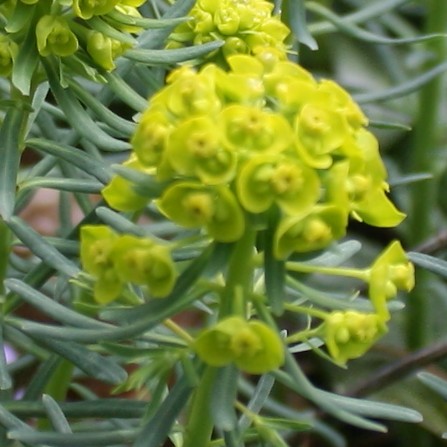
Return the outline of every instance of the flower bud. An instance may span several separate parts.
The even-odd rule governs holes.
[[[167,188],[158,203],[160,210],[169,218],[180,225],[189,228],[196,228],[205,227],[209,235],[217,241],[224,242],[232,242],[237,240],[242,236],[245,226],[245,219],[236,199],[228,187],[222,185],[210,186],[205,186],[198,183],[184,181],[178,182]]]
[[[349,310],[347,311],[337,311],[330,313],[321,327],[328,351],[332,358],[339,364],[344,365],[349,359],[353,359],[361,356],[382,336],[388,331],[384,322],[377,314],[366,313],[362,313],[355,311]]]
[[[281,220],[275,233],[274,246],[275,256],[280,259],[284,259],[294,252],[303,253],[318,250],[326,247],[332,242],[344,236],[346,229],[348,217],[346,211],[335,205],[318,205],[309,214],[302,216],[289,216]]]
[[[103,188],[102,193],[103,197],[112,208],[121,211],[132,211],[141,210],[148,202],[150,198],[143,195],[139,194],[134,185],[131,181],[119,175],[114,175],[109,183]],[[146,172],[145,166],[144,168],[135,157],[132,157],[123,163],[123,166],[140,171]]]
[[[412,290],[414,286],[414,266],[409,260],[399,241],[393,241],[380,255],[375,261],[369,270],[369,296],[379,316],[385,320],[389,320],[389,312],[386,306],[386,301],[396,296],[399,289],[408,292]]]
[[[62,57],[70,56],[76,52],[78,48],[78,41],[76,35],[71,31],[67,21],[63,17],[49,15],[45,15],[41,17],[36,26],[37,47],[40,54],[45,57],[51,55]]]
[[[14,42],[6,35],[0,35],[0,76],[8,77],[11,72],[13,67],[14,61],[18,53],[18,45]]]
[[[94,298],[98,303],[105,304],[116,299],[122,291],[123,283],[119,277],[113,260],[112,253],[114,245],[118,237],[110,228],[104,225],[86,225],[81,228],[81,234],[80,238],[81,246],[80,252],[81,264],[84,270],[95,278],[94,291]]]
[[[114,60],[124,52],[128,46],[117,40],[109,37],[100,32],[93,31],[89,33],[87,44],[87,51],[95,62],[104,69],[110,71],[115,68]]]
[[[112,11],[119,2],[119,0],[73,0],[72,6],[74,11],[75,15],[85,20],[87,20],[97,15],[103,15],[108,13]]]
[[[167,158],[169,163],[177,173],[183,176],[196,176],[205,184],[213,185],[226,183],[234,177],[236,172],[236,153],[223,145],[223,139],[220,130],[211,118],[202,116],[184,120],[171,134],[167,144]]]
[[[320,193],[319,189],[320,185],[319,179],[315,171],[294,159],[272,155],[258,155],[250,159],[242,168],[237,179],[237,189],[239,200],[245,209],[254,213],[258,213],[268,210],[275,201],[286,214],[307,214],[316,203]]]
[[[212,366],[224,366],[233,362],[241,370],[251,374],[263,374],[281,366],[284,360],[284,346],[277,333],[263,322],[259,321],[247,321],[237,316],[233,316],[220,321],[213,327],[202,332],[194,343],[194,349],[202,360]]]
[[[175,282],[177,274],[168,247],[156,244],[151,240],[147,238],[143,238],[130,235],[122,235],[116,241],[113,248],[112,255],[118,275],[123,282],[129,282],[140,285],[146,285],[150,293],[153,297],[165,297],[171,292]]]

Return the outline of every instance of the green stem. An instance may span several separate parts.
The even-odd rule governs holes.
[[[253,286],[253,275],[254,265],[253,261],[254,251],[254,246],[256,235],[256,231],[247,224],[247,228],[241,239],[235,245],[229,261],[225,287],[221,296],[221,300],[219,317],[223,318],[230,315],[239,315],[245,317],[247,297],[251,295],[251,291]]]
[[[312,265],[302,263],[298,262],[286,262],[286,270],[302,273],[311,273],[328,275],[350,277],[362,280],[363,281],[368,282],[369,278],[369,269],[364,270],[360,269],[337,267],[328,267]]]
[[[228,316],[239,315],[245,318],[247,300],[251,293],[253,286],[253,275],[254,265],[253,260],[256,231],[248,225],[241,239],[235,243],[228,264],[225,286],[222,291],[219,312],[219,320]],[[192,401],[189,416],[183,447],[204,447],[209,445],[214,427],[214,422],[210,406],[212,390],[216,380],[217,368],[208,366],[203,374]]]
[[[303,306],[297,305],[290,303],[285,303],[285,309],[291,312],[300,313],[318,318],[323,320],[327,318],[329,314],[327,312],[317,309],[310,307]]]
[[[208,366],[205,370],[192,400],[190,412],[184,440],[183,447],[206,447],[210,441],[213,429],[213,422],[210,405],[211,400],[210,398],[215,379],[218,369],[214,367]]]
[[[445,81],[445,77],[439,76],[424,87],[420,92],[419,114],[414,133],[414,145],[410,167],[411,171],[434,173],[437,164],[435,151],[440,142],[441,132],[445,131],[440,127],[440,109]],[[434,221],[432,215],[435,205],[435,183],[427,181],[423,182],[412,188],[411,197],[411,209],[409,215],[409,224],[410,228],[409,243],[414,246],[432,235],[434,230]],[[425,274],[418,272],[416,278],[416,287],[408,301],[407,312],[407,344],[410,349],[415,349],[424,345],[427,338],[428,317],[427,284],[429,277]],[[424,4],[427,11],[426,26],[425,33],[445,33],[447,29],[447,1],[425,0]],[[446,60],[447,56],[447,46],[446,39],[435,39],[426,43],[426,48],[431,55],[430,66],[436,65]]]

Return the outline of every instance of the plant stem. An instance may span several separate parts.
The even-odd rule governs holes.
[[[183,447],[205,447],[209,444],[213,429],[213,422],[210,405],[211,400],[210,398],[216,375],[218,370],[214,367],[208,366],[203,373],[202,378],[195,392],[191,405],[189,415],[188,424],[186,429]]]
[[[245,317],[247,297],[251,294],[253,279],[254,264],[253,260],[256,231],[248,225],[241,239],[237,241],[233,249],[229,262],[226,278],[226,284],[221,296],[221,302],[219,316],[220,319],[230,315],[238,315]]]
[[[219,320],[231,315],[239,315],[245,318],[247,297],[251,294],[254,268],[253,255],[256,231],[248,225],[244,234],[240,240],[235,243],[229,260],[225,286],[221,294],[221,300],[219,310]],[[183,447],[205,447],[209,445],[214,425],[213,417],[210,406],[212,389],[215,384],[218,368],[209,366],[205,369],[192,401]]]
[[[369,278],[369,269],[366,270],[350,268],[338,267],[328,267],[322,266],[312,265],[296,262],[286,262],[286,269],[292,271],[302,273],[315,273],[327,275],[342,276],[355,278],[363,281],[368,282]]]
[[[445,80],[442,76],[438,76],[420,90],[419,114],[414,133],[414,145],[410,169],[414,171],[433,173],[436,167],[436,156],[435,152],[440,141],[441,128],[439,118]],[[419,183],[411,192],[411,207],[409,215],[409,222],[410,230],[409,241],[411,245],[417,245],[432,235],[434,231],[433,211],[435,207],[435,183],[427,181]],[[408,299],[406,329],[407,346],[411,349],[416,349],[424,345],[427,338],[428,317],[427,284],[429,277],[426,273],[416,272],[416,286],[412,294]],[[443,33],[447,31],[447,1],[425,0],[427,14],[425,33]],[[446,39],[435,39],[426,43],[426,47],[431,56],[430,67],[447,60],[447,48]]]
[[[440,139],[441,126],[439,121],[445,83],[445,77],[439,76],[421,89],[419,99],[419,115],[415,128],[411,164],[410,169],[414,172],[420,172],[435,173],[437,161],[436,152]],[[428,289],[431,278],[430,273],[417,269],[416,274],[416,285],[408,299],[408,303],[406,311],[406,338],[407,346],[411,351],[424,346],[429,338],[429,312]],[[433,214],[435,208],[436,186],[434,182],[426,181],[412,188],[409,228],[410,228],[409,241],[411,245],[419,244],[429,237],[435,232]],[[425,6],[427,11],[425,33],[442,33],[447,31],[447,1],[425,0],[421,4]],[[436,39],[426,43],[426,47],[431,57],[428,68],[446,60],[447,54],[447,48],[446,39]],[[414,427],[408,427],[404,433],[414,446],[426,447],[432,445],[430,437],[424,432]]]

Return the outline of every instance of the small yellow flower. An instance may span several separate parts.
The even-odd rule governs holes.
[[[194,342],[193,347],[202,360],[212,366],[224,366],[233,362],[241,370],[251,374],[263,374],[281,366],[284,360],[284,346],[278,334],[263,322],[254,320],[247,321],[236,315],[222,320],[212,327],[202,332]]]
[[[351,310],[346,311],[335,311],[330,313],[321,327],[326,346],[332,358],[338,363],[343,365],[350,359],[354,359],[361,356],[381,337],[387,332],[386,324],[379,315],[371,313],[362,313]]]
[[[369,270],[369,296],[379,316],[385,321],[389,319],[389,312],[386,306],[386,301],[395,297],[399,290],[408,292],[412,290],[414,286],[414,266],[408,259],[399,241],[394,241],[386,248],[373,264]]]
[[[78,41],[76,35],[71,31],[67,20],[59,16],[43,15],[39,20],[36,26],[37,47],[39,52],[42,56],[48,56],[52,54],[56,56],[63,57],[69,56],[75,53],[78,48]]]

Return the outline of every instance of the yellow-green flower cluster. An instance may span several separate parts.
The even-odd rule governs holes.
[[[147,287],[150,295],[157,298],[166,296],[171,292],[177,276],[174,264],[167,246],[157,244],[149,238],[143,238],[130,235],[119,235],[105,225],[86,225],[81,228],[81,262],[84,270],[94,278],[93,294],[96,301],[101,304],[106,304],[118,298],[121,294],[126,283],[130,283]]]
[[[229,56],[235,54],[254,54],[261,48],[269,47],[274,48],[283,54],[286,48],[285,40],[290,33],[288,27],[282,22],[278,16],[273,15],[273,3],[263,0],[199,0],[189,14],[191,18],[188,22],[179,25],[169,39],[167,47],[172,48],[182,47],[186,45],[195,45],[217,40],[225,41],[223,47],[219,50],[209,55],[209,59],[222,62],[222,56],[225,60]]]
[[[332,358],[339,364],[345,364],[347,360],[359,357],[365,353],[377,340],[387,332],[387,328],[385,323],[378,314],[372,313],[363,313],[351,310],[346,311],[336,311],[329,314],[322,326],[323,333],[328,351]]]
[[[389,319],[389,312],[386,306],[387,300],[394,298],[399,290],[408,292],[412,290],[414,286],[414,265],[409,261],[407,256],[401,245],[398,241],[394,241],[385,249],[375,261],[369,270],[367,270],[369,287],[369,296],[379,317],[385,321]]]
[[[0,12],[2,19],[2,25],[0,31],[0,74],[4,76],[10,75],[17,55],[22,52],[28,55],[21,58],[26,61],[35,59],[29,55],[35,50],[40,57],[55,56],[61,58],[77,55],[84,63],[88,62],[91,66],[107,70],[111,70],[115,68],[114,60],[130,47],[130,32],[137,32],[138,28],[125,26],[110,13],[115,12],[136,16],[140,15],[137,8],[145,0],[74,0],[70,1],[54,0],[49,1],[27,0],[17,0],[3,3]],[[99,20],[101,26],[96,30],[97,24],[94,19]],[[29,70],[35,70],[35,64],[30,64]]]
[[[204,228],[210,237],[221,242],[234,242],[242,236],[249,214],[256,214],[258,223],[267,222],[267,215],[274,209],[279,210],[280,219],[275,231],[274,253],[277,258],[283,259],[295,252],[307,252],[321,249],[344,236],[349,216],[375,226],[395,226],[404,218],[388,198],[387,174],[379,153],[377,140],[365,127],[367,121],[362,112],[346,91],[332,81],[315,79],[305,70],[296,64],[278,58],[275,51],[266,49],[255,55],[235,55],[228,58],[229,70],[225,71],[214,64],[208,64],[198,71],[186,66],[173,71],[168,78],[168,84],[151,99],[147,109],[142,115],[132,140],[133,154],[127,163],[135,169],[151,173],[160,181],[169,183],[156,202],[160,210],[170,219],[186,228]],[[118,176],[102,192],[112,207],[128,209],[141,207],[144,198],[131,188],[131,183]],[[123,199],[123,184],[127,184],[128,200]]]
[[[322,319],[323,323],[310,331],[311,335],[320,337],[324,340],[329,353],[335,362],[339,364],[345,364],[347,360],[356,358],[362,355],[381,337],[387,332],[387,323],[390,318],[390,314],[387,305],[387,301],[396,297],[398,291],[410,292],[414,286],[414,266],[409,260],[399,241],[392,241],[380,254],[368,269],[355,269],[339,267],[335,268],[321,268],[315,267],[314,272],[354,277],[365,281],[369,286],[369,296],[373,308],[371,312],[361,312],[353,310],[339,310],[331,312],[317,311],[313,314]],[[303,333],[298,333],[290,338],[303,339]],[[306,267],[304,271],[311,271]]]
[[[201,358],[212,366],[220,367],[233,363],[243,371],[252,374],[262,374],[275,369],[282,365],[284,358],[284,347],[279,335],[266,324],[261,321],[254,320],[248,321],[236,315],[222,320],[212,327],[202,332],[194,342],[194,349]]]

